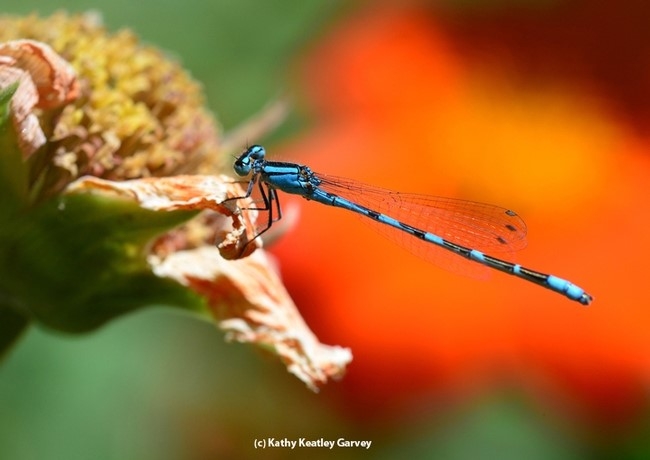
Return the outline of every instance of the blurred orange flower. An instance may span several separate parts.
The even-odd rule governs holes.
[[[648,143],[608,110],[607,95],[590,92],[578,80],[536,79],[515,70],[503,55],[459,52],[472,44],[471,37],[450,33],[440,18],[428,11],[410,8],[379,8],[362,12],[342,26],[310,56],[304,72],[310,104],[314,105],[318,120],[308,135],[282,148],[282,158],[308,163],[314,170],[344,176],[396,190],[452,196],[511,207],[527,220],[529,247],[519,255],[519,263],[570,279],[594,294],[594,305],[586,310],[553,293],[496,272],[487,283],[459,277],[433,267],[374,234],[349,213],[285,197],[283,201],[301,205],[301,219],[295,231],[277,244],[273,252],[281,258],[285,282],[309,322],[323,338],[347,344],[355,351],[355,362],[343,386],[348,394],[345,403],[361,416],[373,416],[400,401],[436,391],[465,391],[504,377],[524,382],[531,392],[545,399],[554,398],[567,410],[599,420],[621,421],[635,412],[644,398],[650,372],[649,295],[644,286],[650,209],[647,199]]]

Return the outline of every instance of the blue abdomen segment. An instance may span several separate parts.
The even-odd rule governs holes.
[[[546,281],[550,288],[565,295],[569,298],[577,301],[584,305],[588,305],[592,301],[592,297],[581,288],[566,280],[553,275],[548,275]]]

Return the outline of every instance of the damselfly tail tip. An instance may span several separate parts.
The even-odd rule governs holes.
[[[578,300],[581,304],[585,306],[589,306],[593,300],[594,299],[593,296],[590,295],[584,292]]]

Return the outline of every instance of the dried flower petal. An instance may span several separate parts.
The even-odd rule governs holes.
[[[185,175],[157,178],[147,178],[124,181],[111,181],[91,176],[85,176],[70,184],[65,191],[70,192],[93,191],[115,196],[119,196],[137,201],[141,207],[151,210],[187,210],[212,211],[232,219],[232,226],[228,229],[223,220],[216,222],[213,218],[210,227],[214,232],[205,232],[202,241],[183,247],[175,246],[176,250],[197,246],[201,244],[213,244],[215,240],[220,241],[219,248],[222,257],[229,259],[245,257],[261,246],[261,239],[254,239],[256,213],[252,211],[240,212],[236,206],[235,200],[223,202],[229,198],[240,197],[245,194],[240,185],[227,176],[214,176]],[[210,219],[205,218],[203,223]]]
[[[349,349],[321,344],[304,321],[275,272],[269,268],[270,262],[267,255],[261,250],[246,258],[234,261],[226,261],[218,255],[216,248],[202,247],[191,250],[177,252],[162,260],[151,257],[150,262],[159,276],[170,277],[192,288],[206,297],[222,329],[227,331],[230,339],[242,342],[249,342],[272,348],[283,360],[289,371],[306,383],[309,388],[315,391],[330,378],[340,378],[353,357]]]
[[[46,44],[30,40],[15,40],[0,44],[0,90],[18,81],[19,86],[11,102],[12,121],[24,159],[28,157],[45,144],[46,138],[34,109],[53,109],[79,96],[79,88],[73,68]]]
[[[38,92],[38,99],[36,107],[44,109],[55,108],[69,101],[73,100],[79,96],[79,85],[76,74],[72,66],[60,56],[49,46],[44,43],[25,39],[21,39],[0,44],[0,55],[13,59],[15,67],[25,70],[30,76]]]

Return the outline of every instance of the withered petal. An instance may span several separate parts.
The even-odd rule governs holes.
[[[208,176],[204,175],[178,175],[180,176],[153,177],[120,181],[115,181],[103,179],[93,176],[84,176],[69,184],[66,190],[67,192],[90,191],[102,191],[111,195],[131,198],[137,201],[143,208],[153,210],[187,210],[210,209],[232,214],[233,210],[222,202],[234,194],[242,193],[240,187],[230,177],[223,175]]]
[[[222,257],[229,259],[243,257],[251,253],[262,244],[261,240],[255,237],[255,220],[257,216],[255,211],[240,212],[236,205],[236,200],[224,201],[230,198],[243,196],[244,192],[240,185],[225,175],[206,176],[200,175],[181,175],[157,178],[144,178],[125,181],[113,181],[91,176],[84,176],[69,184],[66,189],[67,193],[91,191],[129,199],[137,201],[142,208],[152,210],[197,210],[201,211],[210,210],[232,219],[231,228],[224,233],[224,225],[215,226],[215,232],[219,232],[217,240],[222,241],[219,246]],[[206,239],[215,240],[214,236]]]
[[[352,358],[351,351],[347,348],[322,344],[307,326],[272,266],[269,256],[263,251],[257,251],[249,257],[233,261],[222,259],[215,247],[202,247],[172,254],[163,260],[152,256],[150,262],[156,274],[172,278],[204,295],[207,299],[220,328],[226,331],[230,340],[253,343],[273,350],[282,360],[290,372],[306,383],[314,392],[331,378],[341,378]]]
[[[11,115],[18,142],[25,159],[46,143],[46,139],[34,110],[35,108],[50,109],[78,97],[78,85],[75,72],[70,65],[47,45],[33,40],[16,40],[0,44],[0,88],[4,88],[18,81],[19,86],[11,101]]]
[[[75,99],[79,94],[79,85],[74,68],[47,44],[33,40],[22,39],[0,43],[0,54],[14,59],[14,67],[19,68],[28,73],[38,92],[36,107],[44,109],[56,108],[64,103]]]

